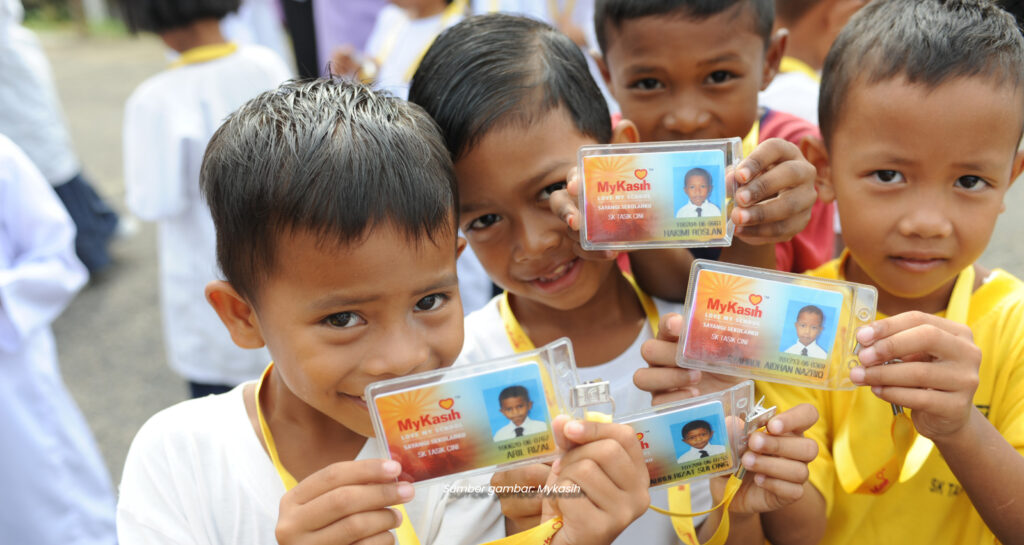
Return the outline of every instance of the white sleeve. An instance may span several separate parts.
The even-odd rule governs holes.
[[[145,220],[152,221],[177,215],[184,211],[189,204],[188,191],[182,179],[186,153],[184,136],[178,134],[173,116],[168,113],[166,104],[154,99],[151,86],[147,82],[127,101],[123,129],[124,172],[127,206],[134,213]]]
[[[76,256],[74,246],[75,228],[64,206],[29,158],[7,138],[0,136],[0,227],[0,343],[0,350],[17,351],[25,338],[41,327],[48,327],[60,314],[87,280],[87,272]]]

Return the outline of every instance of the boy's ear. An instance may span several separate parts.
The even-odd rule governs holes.
[[[205,289],[205,297],[227,328],[234,343],[241,348],[254,349],[264,347],[265,343],[254,308],[227,282],[218,280],[209,283]]]
[[[1013,185],[1015,181],[1019,178],[1024,170],[1024,150],[1018,150],[1014,158],[1012,167],[1011,176],[1009,182],[1009,186]],[[1006,211],[1005,194],[1002,205],[1001,203],[1000,213]]]
[[[815,187],[818,193],[818,199],[823,202],[829,202],[835,199],[835,192],[832,184],[830,162],[827,149],[822,138],[809,136],[803,138],[800,143],[799,147],[806,160],[812,164],[816,170]]]
[[[638,143],[640,140],[638,130],[635,124],[630,120],[623,118],[618,123],[613,130],[611,143],[621,144],[622,143]]]
[[[456,260],[461,256],[461,255],[467,246],[467,240],[461,236],[457,236]]]
[[[606,86],[610,93],[612,92],[612,88],[610,78],[610,72],[602,54],[596,49],[591,49],[590,53],[596,64]]]
[[[779,71],[780,64],[785,52],[788,41],[788,30],[784,28],[780,28],[773,33],[765,56],[765,62],[762,83],[760,90],[765,90],[770,84]]]

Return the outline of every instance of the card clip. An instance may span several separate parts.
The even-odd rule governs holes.
[[[742,445],[741,451],[746,449],[747,445],[747,439],[751,433],[767,425],[768,421],[777,414],[777,408],[774,406],[767,408],[763,407],[764,397],[763,395],[757,402],[745,419],[743,437],[741,441]],[[742,479],[746,472],[746,468],[741,465],[735,473],[738,479]]]
[[[574,386],[572,393],[572,407],[584,409],[586,420],[605,420],[605,418],[598,417],[592,413],[604,413],[610,422],[610,416],[614,414],[614,401],[611,395],[610,382],[602,379],[596,379]],[[605,408],[609,409],[607,411],[597,410]]]

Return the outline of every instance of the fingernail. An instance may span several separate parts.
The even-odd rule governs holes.
[[[784,429],[784,425],[782,421],[774,418],[768,422],[767,428],[770,433],[777,435],[782,433]]]
[[[765,440],[759,433],[755,433],[750,436],[749,442],[749,446],[752,450],[759,451],[764,447]]]
[[[415,493],[414,488],[410,483],[404,482],[400,482],[397,487],[397,491],[399,496],[404,502],[412,499]]]
[[[397,523],[395,527],[396,527],[400,526],[404,518],[400,510],[394,508],[390,508],[394,514],[395,514]]]
[[[670,331],[678,333],[681,329],[682,321],[682,317],[679,315],[675,315],[670,317],[667,323],[669,327]]]
[[[701,374],[699,370],[689,369],[688,371],[689,379],[691,383],[695,383],[699,381],[701,377]]]
[[[738,214],[740,224],[745,224],[749,222],[751,218],[751,214],[744,210],[740,210]]]
[[[869,326],[863,326],[857,329],[856,335],[856,339],[863,344],[868,343],[872,341],[874,336],[874,329]]]
[[[749,190],[739,190],[736,194],[736,200],[745,205],[750,203],[751,199],[751,194]]]
[[[863,384],[865,376],[865,371],[864,367],[855,367],[850,370],[850,380],[856,384]]]
[[[740,167],[736,172],[736,176],[737,180],[741,182],[745,182],[749,180],[751,176],[750,170],[746,167]]]
[[[578,421],[573,421],[565,425],[564,431],[566,435],[571,436],[579,436],[583,434],[584,427],[582,423]]]
[[[397,476],[401,471],[401,465],[397,461],[391,460],[387,460],[382,463],[382,468],[385,474],[391,476]]]
[[[742,456],[742,465],[748,469],[752,469],[756,462],[757,458],[755,454],[749,451]]]
[[[866,347],[868,348],[863,348],[859,351],[858,356],[862,363],[871,363],[876,361],[877,357],[876,349],[872,347]]]
[[[877,396],[879,396],[882,392],[882,387],[880,386],[872,386],[871,391]]]
[[[763,486],[764,482],[765,482],[766,478],[764,475],[760,474],[755,474],[754,479],[755,483],[759,486]]]

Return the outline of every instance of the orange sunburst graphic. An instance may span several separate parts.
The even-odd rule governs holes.
[[[734,300],[741,303],[747,303],[747,296],[754,288],[756,280],[752,279],[717,273],[704,272],[698,286],[698,297],[700,306],[705,307],[708,300],[714,298],[724,302],[728,302]]]
[[[612,180],[627,179],[633,175],[632,160],[629,156],[600,156],[587,159],[584,163],[585,177],[588,181],[593,180]]]
[[[431,411],[436,405],[435,388],[422,388],[385,397],[377,400],[377,407],[382,421],[388,425],[391,425],[407,418],[418,419],[420,415]]]

